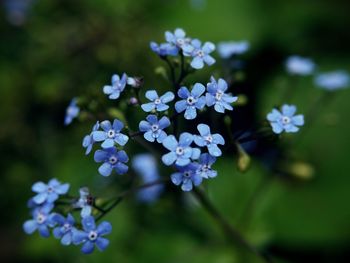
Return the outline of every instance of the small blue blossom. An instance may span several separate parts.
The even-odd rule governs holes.
[[[72,215],[68,214],[67,218],[64,217],[60,214],[55,213],[52,217],[52,221],[57,224],[53,230],[53,234],[57,239],[61,239],[61,244],[66,246],[71,244],[72,240],[73,232],[76,231],[75,226],[74,228],[75,222],[75,221]]]
[[[26,22],[28,14],[28,12],[32,5],[34,1],[35,0],[5,0],[3,1],[6,14],[6,15],[8,22],[15,26],[21,26]]]
[[[167,42],[179,48],[180,49],[185,46],[189,44],[190,44],[191,40],[190,38],[186,37],[186,34],[184,30],[180,28],[176,28],[178,29],[175,29],[174,33],[167,31],[165,33],[165,38]]]
[[[77,202],[73,204],[73,207],[76,208],[81,208],[81,217],[83,218],[91,215],[93,202],[93,199],[87,187],[83,187],[79,189],[80,196]]]
[[[200,168],[199,166],[198,172],[202,178],[207,178],[205,179],[212,178],[213,178],[217,176],[217,171],[214,170],[210,167],[215,163],[216,159],[216,158],[211,155],[207,153],[203,153],[205,154],[201,154],[201,155],[198,162],[199,162]]]
[[[162,156],[162,160],[165,165],[169,166],[174,163],[179,166],[184,166],[190,163],[192,158],[194,160],[199,158],[200,154],[200,150],[197,148],[193,148],[190,146],[193,141],[193,135],[185,132],[180,135],[179,141],[176,140],[175,136],[171,135],[163,140],[163,146],[170,151],[170,152]]]
[[[288,72],[289,73],[293,75],[300,75],[304,76],[309,75],[313,73],[315,69],[315,65],[313,61],[311,59],[305,58],[299,56],[293,55],[295,56],[290,56],[286,61],[286,68]]]
[[[197,114],[196,108],[197,109],[203,109],[205,105],[206,101],[204,96],[202,96],[205,91],[205,86],[199,83],[195,83],[190,93],[187,87],[181,87],[178,91],[178,95],[182,100],[176,102],[175,104],[175,108],[178,113],[185,111],[184,118],[189,120],[194,119],[196,118]]]
[[[72,123],[73,119],[77,117],[78,116],[80,112],[80,108],[77,105],[77,99],[75,98],[73,98],[70,103],[66,110],[66,114],[65,116],[64,123],[66,126]]]
[[[222,42],[218,44],[218,53],[220,54],[221,58],[227,59],[234,55],[239,55],[245,53],[249,48],[249,42],[245,41],[230,41],[228,42]]]
[[[314,81],[317,86],[321,88],[326,90],[331,91],[348,88],[350,84],[350,78],[349,74],[345,71],[341,70],[337,70],[339,71],[336,71],[320,74],[316,76]]]
[[[32,215],[33,219],[29,220],[28,220],[23,224],[23,228],[25,232],[25,233],[30,234],[34,233],[37,230],[42,237],[49,237],[50,233],[48,228],[53,227],[54,223],[52,220],[52,216],[55,214],[50,214],[50,213],[54,206],[51,202],[42,206],[38,207],[33,210]]]
[[[156,91],[154,90],[148,90],[145,95],[147,99],[151,101],[150,103],[146,103],[141,105],[142,109],[146,112],[149,112],[153,110],[159,111],[164,111],[168,109],[170,107],[167,105],[165,105],[174,99],[174,94],[171,92],[170,91],[165,93],[165,94],[160,97],[158,95]]]
[[[86,148],[85,154],[87,155],[91,152],[93,145],[95,142],[93,138],[93,132],[97,131],[99,128],[99,122],[97,121],[95,125],[93,127],[92,132],[88,135],[86,135],[83,139],[82,145],[85,149]]]
[[[212,42],[207,42],[202,46],[200,41],[197,39],[193,39],[190,44],[183,46],[183,54],[186,56],[190,56],[193,58],[190,64],[194,69],[200,69],[204,67],[204,63],[205,63],[210,66],[211,65],[215,63],[215,59],[211,56],[209,54],[215,50],[215,46]]]
[[[298,131],[299,129],[298,125],[299,126],[303,126],[304,124],[304,116],[302,115],[295,115],[296,110],[296,106],[292,105],[288,105],[286,104],[282,106],[282,112],[278,111],[277,109],[273,109],[267,116],[267,120],[269,121],[274,133],[279,134],[283,132],[284,131],[288,133],[294,133]]]
[[[113,169],[119,174],[125,174],[128,170],[128,166],[123,163],[129,162],[128,161],[128,157],[125,151],[118,151],[115,147],[111,147],[103,150],[98,150],[95,152],[94,159],[97,162],[103,162],[103,164],[98,168],[99,173],[103,176],[109,176],[113,170]]]
[[[151,42],[150,45],[151,50],[157,54],[162,57],[168,56],[177,56],[179,51],[177,47],[173,45],[168,43],[164,43],[158,44],[154,42]]]
[[[35,183],[32,187],[32,191],[33,191],[37,193],[37,195],[33,197],[33,201],[37,204],[42,204],[45,202],[52,203],[56,201],[58,199],[59,195],[62,195],[67,193],[69,189],[69,183],[61,184],[56,178],[49,180],[48,184],[42,183],[44,182],[39,182]]]
[[[158,143],[162,143],[162,142],[167,136],[167,134],[162,130],[170,126],[170,122],[168,118],[164,116],[158,121],[158,119],[156,115],[148,115],[146,118],[147,121],[142,120],[139,124],[139,130],[144,133],[144,137],[147,141],[154,142],[156,139]]]
[[[95,245],[101,251],[105,250],[109,244],[109,240],[103,237],[106,235],[111,233],[112,227],[110,223],[105,221],[101,222],[96,228],[95,220],[91,215],[82,219],[82,224],[83,230],[77,230],[73,232],[73,243],[77,245],[83,244],[81,251],[85,254],[89,254],[93,252]]]
[[[120,79],[119,75],[115,74],[112,77],[111,84],[113,85],[105,85],[103,88],[103,90],[104,94],[109,95],[109,99],[113,99],[114,100],[119,98],[122,91],[124,90],[127,83],[127,75],[124,73]]]
[[[157,161],[155,157],[151,154],[139,154],[133,157],[132,166],[136,173],[141,177],[142,181],[146,184],[150,183],[155,182],[160,179],[160,176],[157,167]],[[147,203],[151,203],[157,200],[159,196],[162,192],[165,186],[158,184],[153,186],[142,189],[138,191],[137,196],[140,201]]]
[[[106,120],[100,123],[100,127],[104,130],[102,131],[94,131],[92,134],[93,140],[97,142],[103,141],[102,145],[101,143],[102,148],[108,148],[113,147],[115,143],[120,144],[118,145],[123,146],[128,142],[129,139],[130,138],[126,135],[119,132],[124,128],[124,125],[120,120],[116,119],[113,122],[113,127],[110,122],[110,121]]]
[[[224,145],[225,141],[223,137],[219,134],[211,134],[210,132],[210,128],[208,125],[204,124],[198,124],[197,128],[200,134],[200,136],[198,135],[194,135],[194,141],[198,146],[202,147],[206,146],[211,156],[217,157],[222,155],[221,151],[217,145],[219,144]]]
[[[224,79],[220,78],[217,82],[214,77],[211,77],[211,82],[207,84],[206,103],[208,107],[215,105],[214,106],[215,111],[216,111],[220,113],[224,113],[226,109],[227,110],[233,110],[232,103],[238,100],[238,97],[233,96],[228,93],[224,93],[227,91],[228,87],[227,83]]]
[[[181,185],[181,189],[184,191],[190,191],[193,189],[193,185],[197,186],[201,184],[203,179],[199,173],[198,172],[199,168],[200,168],[198,164],[196,163],[191,163],[185,166],[177,166],[178,172],[172,174],[171,177],[171,181],[176,185]]]

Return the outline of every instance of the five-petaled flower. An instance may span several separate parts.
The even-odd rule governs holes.
[[[201,184],[203,179],[199,173],[198,174],[199,167],[198,163],[191,163],[185,166],[177,166],[177,168],[178,172],[172,174],[171,177],[171,181],[176,185],[181,185],[181,189],[184,191],[190,191],[193,189],[193,185],[197,186]]]
[[[165,94],[160,97],[158,95],[156,91],[154,90],[148,90],[145,95],[147,99],[151,101],[151,102],[140,105],[145,112],[149,112],[153,110],[160,111],[164,111],[168,109],[170,107],[166,104],[168,103],[174,99],[174,94],[171,92],[170,91],[165,93]]]
[[[158,143],[162,143],[162,142],[167,136],[167,134],[162,130],[170,126],[170,122],[168,118],[164,116],[158,121],[158,119],[156,115],[151,115],[146,116],[146,121],[142,120],[139,124],[139,130],[144,133],[144,137],[147,141],[154,142],[156,139]]]
[[[55,214],[50,213],[54,206],[52,203],[48,203],[34,209],[33,208],[32,215],[33,219],[29,220],[28,220],[23,224],[23,228],[26,234],[31,234],[37,230],[42,237],[49,237],[50,234],[49,229],[51,227],[55,224],[52,220],[52,216]]]
[[[109,99],[117,99],[119,98],[122,91],[124,90],[127,83],[127,75],[124,73],[120,79],[119,75],[115,74],[112,76],[111,83],[113,85],[105,85],[103,88],[103,92],[107,95],[109,95]]]
[[[214,104],[214,109],[220,113],[224,113],[226,109],[227,110],[233,110],[233,108],[230,104],[238,100],[238,97],[232,96],[231,94],[225,93],[227,91],[228,87],[227,83],[224,79],[220,78],[217,82],[214,77],[211,77],[211,82],[207,84],[206,102],[208,107],[213,106]]]
[[[36,192],[38,194],[37,195],[33,197],[33,201],[37,204],[42,204],[45,202],[52,203],[58,199],[59,195],[62,195],[67,193],[69,189],[69,185],[68,183],[62,184],[56,179],[54,178],[49,181],[48,184],[42,183],[44,182],[39,182],[35,183],[32,187],[32,191]]]
[[[70,103],[66,110],[66,114],[65,116],[64,123],[66,126],[70,124],[73,120],[75,118],[79,115],[80,109],[77,105],[77,99],[75,98],[73,98]]]
[[[296,106],[292,105],[288,105],[286,104],[282,106],[282,112],[276,109],[274,109],[268,114],[267,115],[267,120],[269,121],[274,133],[279,134],[283,132],[284,131],[288,133],[294,133],[298,131],[299,129],[298,125],[299,126],[303,126],[304,124],[304,116],[302,115],[295,115],[296,110]]]
[[[180,49],[185,46],[189,44],[190,44],[191,40],[190,38],[186,37],[186,34],[184,30],[180,28],[176,28],[178,29],[175,29],[174,33],[167,31],[165,33],[165,38],[168,43],[172,44]]]
[[[113,169],[119,174],[125,174],[128,170],[128,166],[124,164],[128,161],[128,157],[125,151],[118,151],[115,147],[111,147],[103,150],[97,150],[94,155],[94,160],[97,162],[103,162],[103,164],[98,168],[99,173],[103,176],[109,176],[113,170]]]
[[[61,244],[64,245],[69,245],[73,242],[72,241],[73,232],[76,231],[75,226],[74,228],[75,221],[72,215],[68,214],[67,218],[66,218],[60,214],[57,213],[52,216],[52,221],[56,224],[57,224],[53,230],[53,234],[57,239],[61,239]]]
[[[198,124],[197,128],[200,134],[200,136],[198,135],[194,135],[194,141],[197,145],[201,147],[205,147],[206,146],[211,156],[218,157],[222,155],[221,151],[217,145],[219,144],[224,145],[225,141],[223,137],[219,134],[211,134],[209,125],[203,124]]]
[[[95,244],[100,251],[105,250],[109,244],[109,240],[103,237],[106,235],[111,233],[112,227],[110,223],[105,221],[101,222],[96,228],[95,220],[91,215],[82,219],[82,224],[83,230],[77,230],[73,232],[73,243],[77,245],[79,244],[83,244],[81,251],[85,254],[89,254],[93,252]]]
[[[200,41],[197,39],[193,39],[190,44],[183,46],[183,54],[186,56],[190,56],[193,58],[190,64],[194,69],[200,69],[204,67],[204,63],[205,63],[210,66],[211,65],[215,63],[215,59],[211,56],[209,54],[215,50],[215,46],[212,42],[207,42],[202,46]]]
[[[163,140],[163,146],[170,151],[170,152],[162,156],[162,160],[165,165],[169,166],[174,163],[179,166],[184,166],[190,163],[192,158],[192,160],[198,159],[200,155],[200,150],[197,148],[193,148],[190,146],[193,141],[193,136],[189,133],[185,132],[180,135],[179,141],[176,140],[175,136],[171,135]]]
[[[341,70],[336,70],[338,71],[334,71],[320,74],[315,77],[314,81],[317,86],[321,88],[329,91],[333,91],[346,88],[349,87],[350,83],[350,78],[349,74],[345,71]]]
[[[93,132],[97,131],[99,128],[99,122],[97,121],[95,125],[93,127],[92,132],[88,135],[86,135],[83,139],[82,145],[85,149],[86,148],[85,154],[87,155],[91,152],[93,145],[95,142],[95,140],[93,138]]]
[[[113,147],[115,143],[119,144],[120,146],[124,146],[128,141],[129,139],[127,135],[126,135],[119,132],[123,129],[124,125],[120,120],[116,119],[113,121],[113,125],[111,125],[110,121],[106,120],[102,122],[101,121],[100,127],[104,130],[102,131],[95,131],[92,133],[93,139],[97,142],[103,141],[102,145],[101,143],[102,148],[108,148]]]
[[[228,42],[220,42],[218,45],[218,52],[222,58],[227,59],[231,57],[231,56],[238,55],[245,53],[249,48],[249,42],[245,41],[230,41]]]
[[[287,64],[285,64],[287,72],[293,75],[299,75],[304,76],[309,75],[313,73],[315,69],[315,63],[310,59],[294,55],[287,58],[286,63]]]
[[[211,155],[207,153],[204,153],[203,155],[202,153],[198,161],[198,162],[200,166],[198,170],[198,174],[199,173],[201,177],[208,179],[209,178],[213,178],[217,176],[217,171],[214,170],[210,167],[215,163],[216,159],[216,158]]]
[[[184,118],[189,120],[194,119],[196,118],[197,114],[196,108],[197,109],[203,109],[205,105],[206,101],[204,96],[201,95],[205,92],[205,86],[200,83],[195,83],[190,93],[187,87],[181,87],[178,91],[178,95],[182,100],[176,102],[175,104],[175,108],[178,113],[185,111]]]

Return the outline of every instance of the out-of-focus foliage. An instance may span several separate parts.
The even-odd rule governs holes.
[[[190,194],[183,195],[183,200],[173,193],[165,195],[152,206],[145,206],[130,198],[107,216],[113,227],[110,247],[103,253],[96,253],[91,256],[83,256],[76,247],[62,247],[57,240],[24,235],[21,226],[27,215],[26,202],[30,195],[30,186],[35,181],[55,177],[68,181],[77,192],[81,185],[93,186],[94,194],[124,189],[116,183],[121,177],[99,178],[95,165],[90,158],[85,157],[81,142],[90,129],[91,123],[80,124],[76,122],[68,128],[63,127],[64,111],[71,98],[89,92],[90,97],[102,92],[102,86],[109,82],[111,74],[124,72],[146,76],[145,83],[146,88],[168,89],[166,80],[154,73],[160,61],[149,49],[149,41],[160,39],[165,30],[182,27],[190,34],[212,42],[247,39],[252,47],[245,57],[246,71],[240,75],[244,80],[235,93],[249,94],[244,108],[236,108],[231,124],[244,127],[264,119],[267,112],[281,99],[284,89],[291,81],[284,70],[284,59],[293,53],[314,58],[320,70],[350,69],[350,37],[348,13],[349,1],[280,1],[276,2],[232,0],[213,1],[163,0],[148,1],[106,0],[36,0],[28,10],[24,23],[11,24],[3,4],[0,19],[0,120],[1,177],[0,192],[2,215],[1,220],[0,254],[4,261],[61,262],[63,257],[68,262],[219,262],[258,262],[253,256],[228,246],[219,228],[191,198]],[[269,172],[262,162],[253,159],[247,172],[243,174],[237,170],[237,160],[228,156],[218,163],[219,176],[208,185],[209,196],[232,224],[236,225],[251,242],[266,249],[280,262],[341,262],[350,253],[346,250],[350,237],[350,213],[348,207],[350,178],[348,157],[350,126],[348,120],[350,92],[344,90],[329,99],[319,111],[319,116],[310,127],[305,126],[300,135],[283,139],[290,144],[289,159],[300,166],[287,167],[296,177],[292,180]],[[298,111],[306,112],[309,106],[323,92],[314,87],[311,78],[306,77],[293,84],[293,94],[289,102],[298,104]],[[206,82],[207,72],[214,71],[220,75],[220,64],[200,72],[197,81]],[[299,176],[305,172],[305,166],[312,170],[313,176]],[[251,197],[258,187],[257,198],[253,203]],[[242,110],[249,114],[240,118]]]

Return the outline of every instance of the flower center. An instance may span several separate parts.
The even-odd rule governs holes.
[[[70,230],[71,226],[70,224],[66,223],[63,225],[64,231],[66,231]]]
[[[116,156],[112,155],[113,156],[109,157],[109,162],[110,164],[114,164],[117,163],[118,160]]]
[[[157,105],[161,103],[161,100],[158,98],[154,100],[154,103]]]
[[[48,187],[47,192],[48,190],[48,194],[49,193],[53,192],[53,188],[52,187]]]
[[[40,224],[44,223],[44,222],[46,218],[44,214],[40,213],[37,215],[37,216],[36,220],[38,224]]]
[[[184,44],[184,39],[180,38],[178,40],[177,38],[177,43],[180,47],[181,46]]]
[[[107,134],[108,138],[114,138],[115,136],[115,131],[112,129],[108,131]]]
[[[155,132],[159,129],[159,126],[155,124],[154,123],[151,127],[152,131]]]
[[[222,91],[217,91],[216,95],[215,96],[216,100],[219,100],[217,101],[221,100],[223,93]]]
[[[287,116],[283,116],[282,119],[282,123],[285,124],[285,125],[290,123],[291,121],[291,119]]]
[[[183,174],[184,177],[189,178],[191,176],[191,172],[189,171],[185,171]]]
[[[213,139],[211,135],[209,135],[205,137],[205,139],[207,142],[212,143]]]
[[[211,167],[208,165],[203,165],[201,169],[203,173],[204,172],[208,172],[206,171],[210,170]]]
[[[202,50],[198,50],[197,52],[197,56],[202,57],[204,57],[205,54],[204,53]]]
[[[196,101],[194,97],[191,96],[187,98],[187,102],[189,105],[193,105]]]
[[[177,155],[181,155],[185,152],[184,151],[182,147],[177,147],[176,149],[176,153]]]
[[[89,236],[88,234],[88,238],[92,241],[96,240],[98,236],[98,235],[96,231],[90,231]]]

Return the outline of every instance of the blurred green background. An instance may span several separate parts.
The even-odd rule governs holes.
[[[0,258],[2,262],[160,262],[205,263],[262,262],[248,252],[233,248],[228,244],[218,226],[192,198],[190,194],[165,194],[154,205],[141,205],[131,197],[106,217],[113,225],[110,247],[104,253],[96,252],[89,256],[82,255],[76,246],[63,247],[54,238],[44,239],[36,234],[27,237],[22,230],[22,224],[28,217],[26,203],[32,194],[30,188],[33,182],[54,177],[71,183],[71,189],[77,192],[81,185],[88,185],[93,192],[102,194],[109,184],[116,185],[118,178],[101,178],[91,156],[85,158],[81,143],[82,137],[90,131],[92,123],[75,121],[70,127],[63,127],[64,110],[72,97],[84,95],[84,92],[100,92],[103,85],[109,83],[111,74],[124,72],[145,76],[145,88],[154,87],[168,90],[167,83],[154,73],[155,67],[162,63],[149,49],[150,40],[163,41],[164,31],[182,27],[191,36],[216,43],[225,40],[248,40],[252,47],[245,57],[247,65],[246,80],[239,93],[245,93],[244,86],[248,91],[250,115],[244,121],[261,120],[272,107],[278,104],[282,90],[288,80],[283,64],[286,57],[297,54],[313,58],[321,71],[343,68],[350,71],[350,2],[343,0],[321,1],[288,0],[271,2],[262,0],[245,1],[241,0],[137,0],[68,0],[34,1],[24,16],[14,15],[6,3],[12,0],[3,0],[0,18],[0,116],[1,182],[0,186],[1,212]],[[349,105],[350,93],[346,90],[338,93],[318,111],[319,115],[314,123],[296,136],[282,139],[293,143],[283,147],[291,159],[301,160],[314,168],[313,178],[297,178],[286,180],[270,172],[261,161],[254,159],[249,170],[245,174],[238,172],[235,155],[228,153],[216,165],[220,175],[214,180],[205,183],[208,193],[213,202],[232,224],[236,226],[251,243],[270,253],[276,262],[350,262],[350,211],[348,203],[350,199],[349,153],[350,143]],[[310,103],[323,92],[314,87],[311,78],[307,77],[299,80],[290,102],[297,104],[299,112],[306,112]],[[206,82],[211,71],[221,72],[220,63],[198,74],[199,81]],[[261,189],[249,214],[244,212],[257,188]]]

